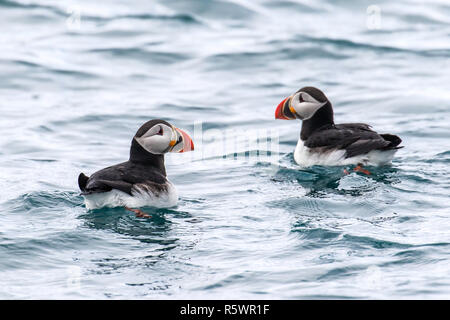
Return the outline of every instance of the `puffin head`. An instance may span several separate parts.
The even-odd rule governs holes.
[[[314,87],[303,87],[295,93],[288,97],[283,100],[277,107],[275,113],[275,119],[292,120],[298,119],[303,120],[307,120],[312,118],[317,112],[319,110],[327,104],[331,107],[331,104],[328,99],[322,91]]]
[[[146,151],[151,154],[160,155],[170,152],[182,153],[194,150],[194,145],[192,140],[188,134],[182,130],[175,127],[166,121],[158,119],[151,120],[143,124],[138,130],[133,138],[133,142],[135,141]]]

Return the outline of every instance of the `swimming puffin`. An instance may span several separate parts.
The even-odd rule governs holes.
[[[150,217],[138,209],[131,209],[130,207],[152,206],[157,207],[171,207],[177,204],[178,196],[175,186],[167,179],[164,161],[164,154],[168,152],[175,152],[179,153],[194,150],[194,146],[192,140],[187,133],[163,120],[155,119],[144,123],[138,130],[132,139],[129,160],[125,162],[99,170],[89,177],[81,172],[78,178],[78,183],[88,209],[94,209],[104,207],[114,207],[123,206],[128,210],[135,212],[138,217]]]
[[[314,87],[304,87],[282,101],[277,107],[275,113],[275,119],[293,120],[298,119],[302,120],[302,127],[299,140],[294,152],[294,158],[297,164],[304,167],[316,165],[332,166],[351,165],[356,165],[354,170],[369,174],[371,173],[363,168],[362,165],[379,166],[390,163],[396,151],[400,149],[399,145],[402,141],[398,136],[390,134],[379,134],[371,129],[369,125],[362,123],[355,123],[335,124],[334,120],[332,104],[321,90]]]

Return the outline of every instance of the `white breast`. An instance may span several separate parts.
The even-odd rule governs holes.
[[[390,163],[394,155],[397,150],[389,150],[385,151],[377,150],[370,151],[369,153],[349,158],[345,158],[345,150],[340,150],[334,149],[325,151],[318,148],[314,148],[312,149],[305,146],[303,141],[300,138],[294,152],[294,158],[297,164],[304,167],[308,167],[316,165],[329,166],[355,165],[360,164],[371,166],[381,166]]]
[[[147,206],[159,208],[167,208],[175,206],[178,201],[178,193],[174,185],[168,181],[166,191],[158,192],[154,192],[149,188],[133,187],[131,196],[124,192],[114,189],[112,191],[100,193],[96,193],[84,196],[86,208],[89,209],[96,209],[104,207],[123,207],[125,206],[133,208],[137,208]]]

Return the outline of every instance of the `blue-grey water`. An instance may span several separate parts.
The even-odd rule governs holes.
[[[445,0],[362,1],[300,0],[208,0],[100,1],[0,0],[0,298],[5,299],[214,299],[218,298],[291,299],[313,299],[328,298],[363,299],[450,298],[450,3]],[[152,118],[162,118],[188,131],[194,139],[196,152],[167,155],[167,173],[181,195],[177,207],[165,209],[144,208],[153,218],[144,220],[121,208],[87,211],[77,185],[78,173],[90,174],[106,166],[127,160],[131,138],[140,125]],[[390,167],[370,168],[372,174],[343,174],[343,168],[312,167],[301,171],[292,158],[300,127],[300,122],[274,120],[274,109],[284,97],[309,84],[322,89],[333,103],[336,122],[366,122],[379,131],[401,135],[405,148],[401,149]],[[262,158],[263,148],[245,145],[246,138],[257,133],[273,136],[270,157]],[[235,139],[244,143],[233,149]]]

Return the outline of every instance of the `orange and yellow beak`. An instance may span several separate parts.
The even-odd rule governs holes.
[[[275,119],[290,120],[294,120],[296,119],[295,112],[291,106],[290,104],[292,97],[291,95],[280,102],[277,107],[275,113]]]
[[[172,148],[171,152],[183,153],[184,152],[193,151],[194,149],[194,145],[192,140],[188,134],[184,131],[178,128],[173,127],[176,133],[176,139],[170,141],[170,145]]]

